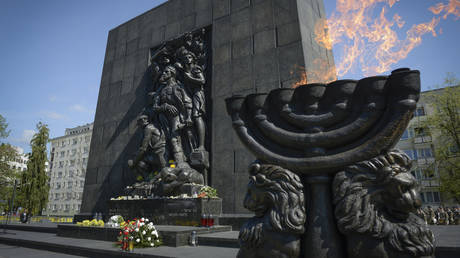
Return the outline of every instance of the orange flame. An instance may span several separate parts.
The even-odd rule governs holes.
[[[290,74],[293,75],[297,74],[299,76],[299,80],[295,81],[292,85],[292,88],[297,88],[297,87],[302,85],[307,84],[307,75],[304,67],[302,66],[295,65],[293,70],[290,71]]]
[[[430,7],[429,9],[433,14],[438,15],[444,12],[443,19],[446,19],[448,15],[452,14],[452,15],[456,16],[456,21],[460,16],[460,0],[449,0],[448,4],[439,3],[434,6]]]
[[[399,38],[396,29],[402,29],[405,25],[405,21],[396,13],[391,20],[385,16],[387,8],[393,7],[399,0],[337,0],[336,5],[336,11],[332,14],[328,20],[320,20],[315,26],[315,41],[321,46],[327,49],[331,49],[341,42],[343,57],[340,59],[336,59],[336,71],[339,76],[344,75],[357,66],[359,66],[366,76],[383,73],[391,69],[392,65],[407,57],[410,52],[421,43],[423,35],[430,33],[436,37],[436,27],[440,21],[440,17],[433,17],[430,21],[412,26],[406,31],[404,40]],[[449,3],[445,5],[441,3],[429,8],[435,15],[444,14],[444,19],[450,14],[460,17],[460,0],[449,0]],[[378,6],[384,5],[379,12],[379,16],[375,19],[372,15]]]

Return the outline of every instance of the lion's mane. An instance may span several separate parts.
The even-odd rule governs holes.
[[[267,209],[263,217],[255,217],[249,220],[242,228],[240,232],[239,238],[243,245],[256,246],[261,244],[263,231],[271,231],[294,234],[298,235],[303,234],[305,230],[304,226],[306,219],[306,215],[304,202],[303,185],[299,177],[294,173],[281,167],[273,165],[264,165],[254,164],[250,170],[250,181],[247,188],[257,188],[262,196],[258,200],[260,205],[265,205]]]
[[[386,212],[385,208],[386,204],[382,199],[382,195],[388,194],[385,190],[385,184],[393,183],[392,178],[401,173],[409,173],[410,178],[411,162],[409,156],[398,150],[393,150],[388,153],[367,161],[360,162],[350,166],[336,175],[333,182],[333,200],[335,207],[335,215],[338,227],[341,232],[346,235],[355,234],[363,234],[368,235],[376,239],[381,239],[387,243],[394,249],[399,252],[409,253],[414,256],[420,256],[431,255],[434,251],[434,238],[432,232],[413,214],[407,214],[407,219],[400,221],[394,218]]]

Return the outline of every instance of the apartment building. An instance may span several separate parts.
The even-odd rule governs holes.
[[[25,151],[21,148],[16,146],[11,146],[16,150],[17,154],[17,158],[14,160],[9,160],[8,162],[8,166],[9,164],[10,168],[22,173],[23,172],[27,170],[27,163],[29,159],[29,154],[23,152]]]
[[[431,105],[429,95],[432,94],[441,94],[443,89],[422,92],[413,117],[395,148],[403,150],[407,155],[411,157],[414,162],[415,169],[412,173],[419,182],[421,198],[424,206],[429,206],[436,207],[442,205],[450,206],[457,205],[450,200],[445,199],[440,191],[440,178],[439,171],[435,163],[435,152],[436,140],[440,132],[435,131],[431,128],[427,127],[425,122],[428,116],[433,113],[433,106]]]
[[[81,204],[90,145],[93,127],[93,123],[71,128],[65,130],[65,135],[51,139],[50,157],[49,161],[50,167],[48,175],[50,178],[50,183],[49,202],[45,214],[56,216],[72,216],[79,212]]]

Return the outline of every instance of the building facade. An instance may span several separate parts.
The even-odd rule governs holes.
[[[49,200],[45,214],[59,216],[72,216],[80,210],[89,151],[93,127],[93,123],[73,128],[66,129],[64,136],[51,139],[50,157],[49,161],[50,167],[48,175],[50,179],[50,185]]]
[[[437,207],[441,205],[448,206],[455,204],[443,197],[440,191],[440,175],[435,163],[435,148],[437,144],[436,140],[439,133],[426,126],[426,119],[433,113],[434,109],[430,102],[429,94],[442,94],[442,89],[422,92],[413,117],[395,148],[403,150],[414,162],[414,169],[412,172],[413,176],[418,180],[420,187],[420,196],[423,202],[423,206],[428,206]]]
[[[10,168],[15,170],[19,173],[22,173],[26,171],[27,169],[27,163],[29,159],[29,154],[23,152],[25,151],[21,148],[16,146],[11,146],[16,150],[17,154],[17,159],[8,161]]]

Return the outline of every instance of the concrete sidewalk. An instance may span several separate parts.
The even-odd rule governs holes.
[[[0,234],[0,243],[3,244],[20,246],[79,256],[90,257],[169,257],[180,257],[201,258],[205,257],[234,258],[238,252],[237,248],[205,246],[192,247],[188,246],[180,247],[169,247],[163,246],[155,248],[136,248],[133,253],[125,253],[115,246],[113,242],[71,238],[59,237],[52,233],[46,233],[12,230],[6,232],[14,234]]]

